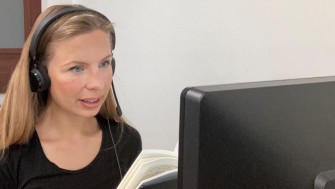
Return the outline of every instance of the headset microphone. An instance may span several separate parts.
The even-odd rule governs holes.
[[[122,111],[119,104],[118,99],[116,94],[114,84],[112,80],[112,87],[113,93],[116,103],[116,111],[118,116],[122,116]],[[115,65],[115,60],[113,57],[112,62],[112,69],[113,75],[114,77]]]
[[[115,88],[113,82],[112,83],[112,88],[116,103],[116,111],[118,116],[121,116],[122,115],[122,111],[119,104],[115,91]]]

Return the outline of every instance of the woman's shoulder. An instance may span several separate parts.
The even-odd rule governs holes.
[[[29,146],[28,144],[24,144],[20,145],[18,144],[14,144],[5,150],[1,157],[0,162],[0,183],[5,183],[6,187],[8,184],[8,188],[11,188],[15,186],[18,172],[19,172],[20,162],[25,153],[27,153]]]
[[[138,146],[142,146],[141,136],[139,132],[136,128],[132,126],[127,123],[119,122],[117,122],[112,119],[106,119],[98,116],[97,118],[100,126],[102,128],[103,132],[109,133],[110,132],[112,133],[113,137],[116,141],[115,142],[116,144],[121,143],[128,143],[137,144]]]
[[[6,149],[5,150],[1,157],[0,162],[0,166],[7,165],[11,165],[16,168],[16,164],[19,164],[20,159],[30,153],[32,146],[32,141],[33,141],[35,136],[33,135],[29,142],[26,144],[13,144]]]
[[[123,138],[126,142],[127,143],[129,148],[133,148],[133,150],[138,151],[138,152],[142,150],[142,141],[141,136],[138,130],[131,126],[127,124],[124,124],[120,127],[123,127],[123,132],[121,138],[121,139]]]
[[[123,123],[118,126],[121,127],[122,130],[123,128],[123,134],[128,135],[135,138],[139,139],[141,138],[140,134],[138,130],[132,126],[126,123]]]
[[[106,129],[111,129],[112,133],[116,133],[122,135],[130,135],[137,138],[141,138],[139,131],[134,127],[127,123],[123,122],[116,122],[115,120],[111,119],[107,119],[100,117],[102,116],[97,116],[97,119],[100,126],[103,130]]]

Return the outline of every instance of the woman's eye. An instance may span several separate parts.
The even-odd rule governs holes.
[[[79,66],[75,66],[69,69],[74,72],[79,72],[83,71],[83,67]]]
[[[98,66],[101,68],[102,68],[106,67],[110,65],[110,60],[108,60],[103,62]]]

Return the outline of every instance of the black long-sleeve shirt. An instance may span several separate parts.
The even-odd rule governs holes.
[[[59,189],[57,188],[67,189],[88,188],[86,189],[110,188],[108,189],[116,188],[121,179],[118,165],[112,140],[109,132],[107,120],[97,117],[98,122],[102,130],[103,135],[100,150],[95,158],[90,164],[79,170],[73,171],[63,169],[48,160],[44,153],[40,142],[37,133],[35,132],[29,143],[25,145],[19,145],[11,146],[7,151],[5,157],[0,163],[0,189],[23,189],[38,188]],[[110,119],[110,126],[112,131],[117,153],[120,163],[122,173],[123,177],[142,149],[141,137],[137,130],[130,126],[120,125]]]

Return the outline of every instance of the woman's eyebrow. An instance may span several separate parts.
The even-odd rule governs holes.
[[[101,59],[102,60],[104,60],[112,57],[112,54],[108,54],[108,55]]]
[[[85,65],[90,64],[86,62],[81,60],[72,60],[68,62],[63,65],[63,66],[67,66],[73,64],[81,64]],[[112,57],[112,54],[108,54],[108,55],[102,58],[101,61],[103,61],[104,60]]]

